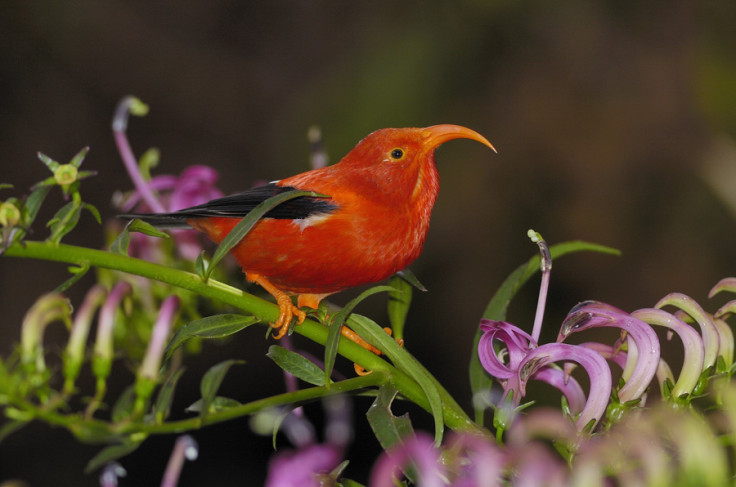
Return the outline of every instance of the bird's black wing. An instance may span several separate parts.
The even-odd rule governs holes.
[[[117,215],[122,219],[138,218],[156,226],[170,228],[187,227],[186,220],[193,218],[222,217],[242,218],[262,202],[272,197],[284,192],[295,190],[297,188],[277,186],[275,182],[252,188],[242,192],[209,201],[205,203],[170,213],[133,213]],[[286,219],[303,219],[315,214],[328,214],[336,209],[337,205],[328,198],[301,196],[283,202],[265,214],[263,218]]]

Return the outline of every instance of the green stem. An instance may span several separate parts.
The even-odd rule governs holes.
[[[110,269],[149,278],[194,292],[202,296],[220,301],[254,315],[265,322],[275,321],[279,313],[278,307],[274,304],[212,279],[205,281],[195,274],[134,258],[99,250],[63,244],[54,244],[43,242],[27,241],[20,244],[15,244],[6,249],[4,255],[10,257],[29,258]],[[349,340],[341,339],[337,353],[375,373],[376,377],[386,377],[399,391],[402,395],[429,412],[430,406],[425,395],[420,386],[405,373],[397,369],[384,360]],[[446,425],[453,430],[466,430],[485,431],[472,421],[447,391],[433,378],[443,402],[443,418]],[[303,324],[295,328],[296,332],[322,345],[327,342],[328,328],[312,320],[306,320]],[[330,387],[337,387],[336,383]]]
[[[382,373],[376,373],[366,376],[353,378],[335,383],[328,387],[313,387],[276,395],[219,411],[210,413],[203,417],[199,416],[191,418],[159,424],[152,424],[130,423],[119,429],[119,433],[126,434],[144,433],[149,434],[180,433],[210,425],[227,421],[258,412],[266,409],[280,406],[304,404],[321,398],[379,386],[387,380],[387,375]]]

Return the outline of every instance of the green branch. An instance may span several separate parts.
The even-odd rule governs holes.
[[[99,250],[63,244],[56,245],[42,242],[27,241],[20,244],[15,244],[6,249],[4,255],[10,257],[38,259],[73,264],[84,267],[91,266],[119,271],[163,282],[230,305],[243,311],[254,315],[264,322],[274,322],[279,314],[278,307],[272,303],[212,279],[205,281],[195,274],[134,258]],[[375,375],[391,382],[404,397],[430,412],[432,408],[422,387],[408,375],[377,356],[349,340],[341,339],[337,349],[340,355],[373,371]],[[444,388],[432,376],[432,381],[438,389],[442,404],[442,416],[445,423],[450,429],[485,431],[473,422]],[[302,325],[295,327],[295,331],[309,339],[323,345],[327,342],[328,328],[317,322],[307,319]],[[335,383],[329,387],[339,387]]]

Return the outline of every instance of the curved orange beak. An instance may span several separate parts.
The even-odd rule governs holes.
[[[443,124],[423,128],[421,134],[425,143],[428,148],[435,148],[441,144],[450,140],[461,138],[469,139],[477,141],[485,145],[497,153],[495,147],[484,137],[478,133],[468,128],[461,126],[449,124]]]

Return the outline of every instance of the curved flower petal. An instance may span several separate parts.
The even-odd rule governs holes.
[[[564,321],[556,341],[561,342],[572,333],[596,327],[615,327],[624,330],[636,345],[636,349],[639,356],[633,371],[623,387],[619,390],[619,398],[624,402],[639,398],[650,384],[656,372],[660,356],[660,346],[656,335],[650,326],[642,321],[608,304],[589,301],[580,304],[573,308]],[[635,352],[630,349],[629,354]],[[632,357],[627,357],[630,361]]]
[[[315,444],[299,450],[290,450],[279,453],[269,463],[269,471],[265,487],[292,487],[296,486],[315,487],[322,485],[318,477],[319,475],[328,473],[337,467],[341,460],[341,455],[333,446],[319,444]]]
[[[708,295],[709,299],[719,293],[723,291],[727,291],[732,293],[736,293],[736,277],[728,277],[720,280],[710,291]]]
[[[676,398],[682,395],[691,393],[696,385],[704,368],[704,349],[703,342],[700,336],[693,328],[669,313],[660,309],[647,308],[633,311],[631,315],[651,325],[663,326],[675,332],[680,338],[683,344],[684,356],[682,368],[671,394]]]
[[[550,408],[540,408],[532,411],[521,420],[516,422],[508,429],[508,440],[507,444],[512,447],[523,447],[536,438],[541,438],[546,440],[563,441],[571,443],[577,442],[578,438],[578,433],[573,425],[559,410]]]
[[[439,462],[439,453],[434,444],[434,440],[428,435],[417,432],[416,436],[406,439],[403,444],[384,452],[374,466],[369,485],[379,487],[388,487],[394,485],[394,476],[396,472],[412,463],[416,466],[416,471],[419,478],[417,483],[423,487],[444,487],[445,483],[443,479],[445,475],[444,469]],[[309,485],[307,484],[291,484],[295,485]]]
[[[486,438],[473,434],[466,433],[455,435],[448,444],[448,449],[457,450],[465,454],[461,457],[468,460],[457,466],[461,468],[461,472],[455,476],[452,485],[458,487],[464,486],[485,487],[493,487],[498,485],[507,456],[497,447]],[[460,463],[456,461],[454,464]]]
[[[545,382],[561,391],[567,400],[570,410],[573,414],[577,414],[581,412],[585,405],[586,401],[585,393],[576,379],[567,374],[562,370],[550,367],[543,367],[534,374],[533,379]]]
[[[519,486],[532,486],[563,487],[571,485],[568,478],[569,468],[559,456],[554,454],[546,447],[538,443],[532,443],[515,451],[512,460],[512,485]]]
[[[519,365],[528,351],[536,346],[530,335],[510,323],[501,321],[482,320],[480,326],[484,333],[480,339],[478,347],[479,358],[485,370],[494,377],[502,380],[511,378],[516,374]],[[507,363],[502,362],[494,348],[494,340],[500,341],[506,346],[505,350],[508,355]]]
[[[520,366],[519,371],[519,380],[522,392],[524,392],[526,384],[531,377],[541,368],[557,361],[575,361],[584,367],[590,378],[590,391],[586,402],[576,422],[578,429],[582,431],[592,420],[595,426],[605,412],[612,386],[611,374],[605,360],[597,353],[583,347],[561,343],[553,343],[543,345],[529,353]]]
[[[697,302],[685,294],[679,293],[671,293],[661,299],[655,304],[655,308],[661,308],[668,305],[673,306],[683,311],[689,315],[697,322],[700,327],[705,354],[704,357],[704,368],[707,368],[715,364],[720,350],[720,333],[708,315]]]

